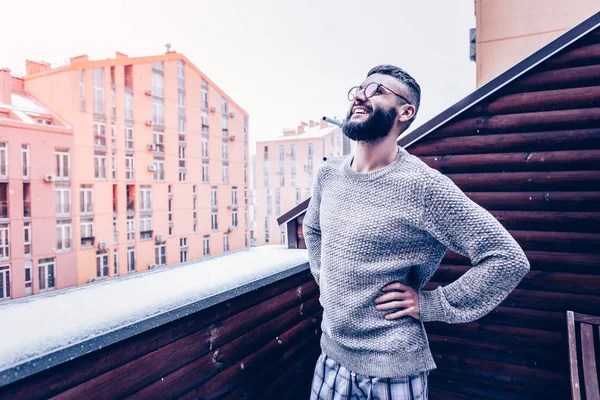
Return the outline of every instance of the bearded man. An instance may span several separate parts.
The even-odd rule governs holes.
[[[413,121],[420,105],[420,87],[408,73],[395,66],[383,65],[371,69],[362,83],[349,91],[350,108],[342,129],[346,136],[357,142],[354,154],[328,160],[319,170],[303,225],[311,272],[320,288],[320,300],[323,310],[321,353],[314,370],[311,399],[355,399],[422,400],[428,397],[427,373],[435,368],[423,322],[467,323],[476,320],[493,310],[517,285],[529,270],[529,263],[519,245],[493,216],[472,201],[449,179],[400,147],[396,141]],[[430,291],[422,289],[436,270],[447,249],[469,257],[473,267],[453,283]]]

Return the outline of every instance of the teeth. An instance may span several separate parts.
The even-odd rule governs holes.
[[[354,112],[356,114],[365,114],[367,113],[366,110],[362,109],[355,109]]]

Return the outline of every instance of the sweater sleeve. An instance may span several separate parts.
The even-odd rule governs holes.
[[[462,323],[474,321],[490,312],[505,299],[527,273],[530,267],[526,256],[515,240],[491,214],[468,198],[450,179],[437,173],[429,185],[424,201],[423,222],[426,230],[441,243],[453,251],[470,258],[473,267],[451,284],[429,291],[419,291],[420,318],[424,321],[440,321],[450,323]]]
[[[320,169],[317,176],[313,189],[313,193],[303,220],[303,232],[308,252],[309,262],[311,272],[317,284],[319,285],[319,281],[321,264],[321,238],[320,217],[321,187],[320,178],[322,169]]]

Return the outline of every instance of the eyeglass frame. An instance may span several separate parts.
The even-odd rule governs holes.
[[[353,101],[357,94],[362,90],[366,98],[370,98],[374,96],[376,94],[380,87],[383,87],[392,93],[404,100],[407,104],[411,104],[411,102],[403,96],[395,92],[389,88],[382,84],[377,82],[371,82],[368,84],[363,88],[359,86],[355,86],[349,89],[348,94],[347,96],[349,101]],[[367,96],[366,93],[366,88],[372,85],[377,85],[377,87],[373,92],[372,96]],[[355,95],[351,98],[351,93],[354,89],[358,89]]]

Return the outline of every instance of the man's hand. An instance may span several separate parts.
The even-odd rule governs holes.
[[[392,313],[386,315],[385,318],[389,320],[397,319],[406,316],[410,316],[413,318],[418,320],[420,316],[419,299],[418,294],[412,287],[396,282],[387,285],[381,290],[385,292],[389,292],[375,299],[376,307],[377,310],[385,310],[403,308],[402,310]]]

